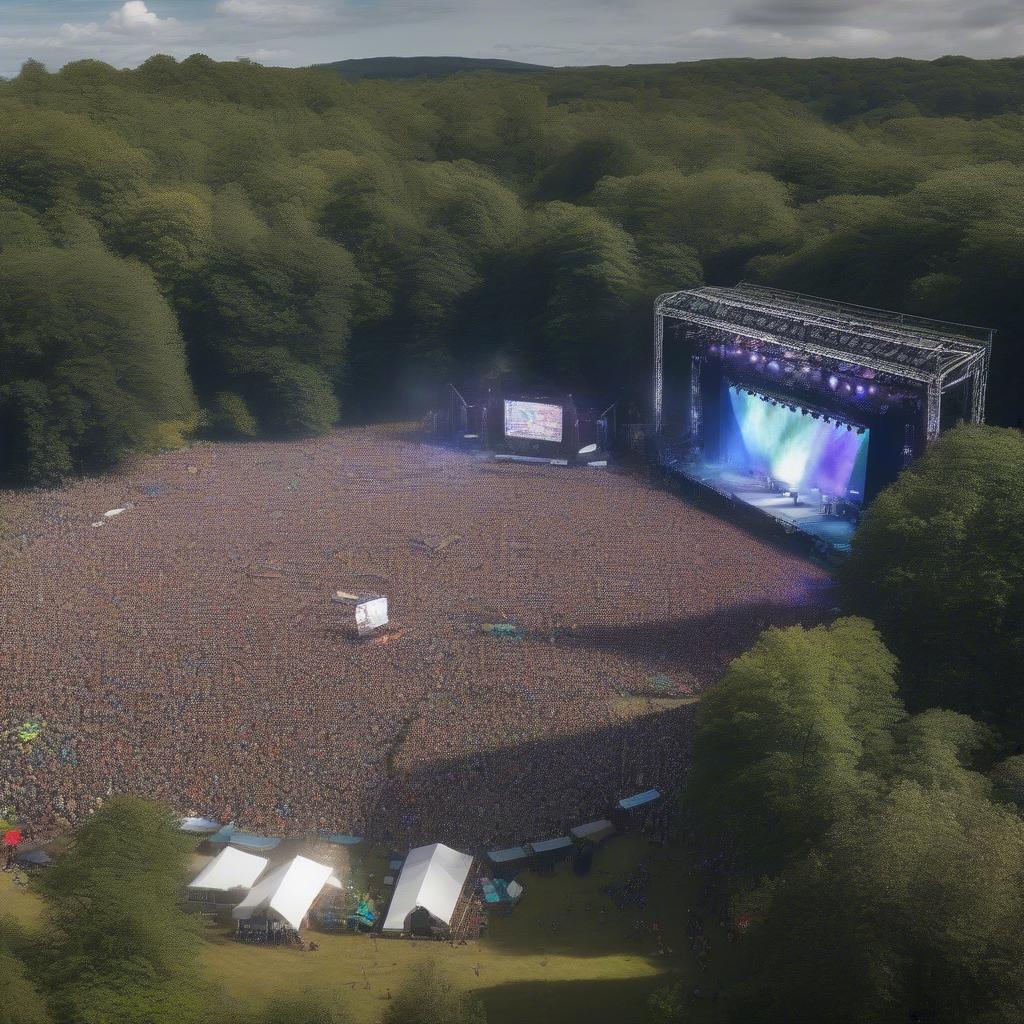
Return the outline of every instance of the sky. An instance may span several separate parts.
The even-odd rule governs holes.
[[[93,58],[118,66],[134,66],[156,52],[182,58],[199,51],[221,61],[243,56],[267,65],[298,66],[356,57],[431,55],[495,57],[552,65],[660,63],[728,56],[900,56],[931,58],[951,53],[980,57],[1016,56],[1024,52],[1024,0],[607,0],[214,0],[0,0],[0,76],[11,76],[31,56],[54,70],[74,59]]]

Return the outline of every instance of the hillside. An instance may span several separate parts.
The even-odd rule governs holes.
[[[988,410],[991,422],[1015,424],[1024,377],[1020,324],[1024,321],[1024,91],[1020,60],[712,61],[656,67],[551,69],[523,75],[465,74],[407,81],[355,80],[322,70],[271,68],[194,56],[182,61],[158,55],[131,71],[82,60],[53,75],[31,62],[0,92],[0,364],[0,432],[14,440],[0,452],[0,479],[33,484],[114,465],[133,449],[171,447],[197,432],[219,437],[290,436],[327,431],[336,422],[421,413],[445,382],[516,376],[534,388],[562,387],[595,401],[648,402],[651,300],[660,292],[704,282],[730,285],[743,278],[856,303],[997,328]]]
[[[462,72],[493,71],[508,73],[534,72],[552,69],[541,65],[491,58],[472,58],[452,56],[422,56],[418,57],[380,57],[343,60],[314,66],[319,69],[335,71],[347,80],[356,81],[363,79],[390,79],[439,78]]]

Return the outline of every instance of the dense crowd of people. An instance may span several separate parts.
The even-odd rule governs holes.
[[[497,464],[478,456],[422,445],[385,430],[349,430],[297,444],[202,445],[139,460],[117,474],[19,497],[5,531],[0,573],[0,802],[43,837],[66,828],[111,793],[129,791],[166,799],[179,809],[276,835],[325,830],[402,843],[437,841],[473,848],[547,838],[604,812],[619,796],[652,786],[671,788],[684,774],[688,750],[686,697],[701,690],[768,623],[816,619],[823,605],[826,576],[816,568],[627,475],[601,470]],[[392,623],[383,637],[357,639],[351,607],[330,602],[335,589],[388,595]],[[487,623],[515,623],[513,636],[483,629]],[[18,738],[25,721],[41,727],[29,743]]]

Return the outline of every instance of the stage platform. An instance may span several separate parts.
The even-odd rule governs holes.
[[[800,494],[795,505],[792,497],[771,489],[764,478],[742,473],[729,466],[701,461],[683,461],[669,457],[662,461],[663,468],[670,473],[710,489],[730,500],[742,502],[780,524],[789,532],[797,531],[837,553],[848,553],[856,525],[852,519],[826,515],[822,510],[822,493],[815,489]]]

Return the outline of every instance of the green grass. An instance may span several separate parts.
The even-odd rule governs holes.
[[[9,914],[15,918],[27,929],[34,929],[40,924],[43,910],[42,901],[36,896],[14,882],[15,875],[11,872],[0,872],[0,914]]]
[[[488,1010],[489,1024],[521,1024],[525,1020],[564,1022],[586,1019],[589,1024],[638,1024],[646,1019],[646,999],[653,990],[677,978],[710,992],[730,964],[730,948],[718,924],[704,922],[713,949],[707,969],[700,971],[691,957],[686,934],[687,907],[697,905],[697,884],[680,852],[648,843],[644,836],[616,836],[598,850],[589,876],[578,878],[565,863],[550,877],[528,872],[520,876],[526,894],[509,916],[491,915],[490,932],[483,940],[454,948],[444,943],[309,933],[321,946],[317,952],[243,945],[228,938],[225,927],[208,926],[201,954],[208,974],[239,1007],[256,1009],[273,995],[306,990],[332,993],[347,1006],[356,1024],[378,1020],[388,999],[416,964],[431,959],[461,988],[478,994]],[[651,875],[646,908],[618,909],[602,890],[630,875],[642,859],[647,859]],[[39,900],[10,884],[10,875],[0,876],[0,903],[30,927],[39,922]],[[710,1004],[703,1002],[694,1007],[694,1024],[710,1021]],[[654,922],[659,923],[665,951],[661,952]]]

